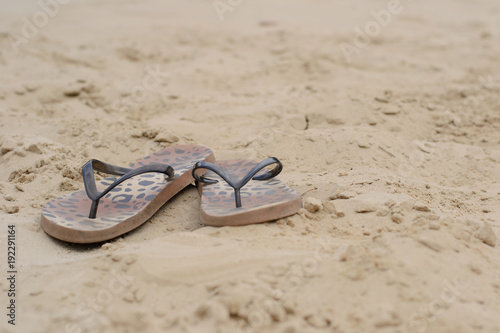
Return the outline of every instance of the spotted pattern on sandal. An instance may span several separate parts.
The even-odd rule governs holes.
[[[109,228],[137,214],[147,206],[158,194],[172,183],[176,178],[190,170],[196,162],[207,158],[212,152],[209,148],[201,146],[177,146],[166,148],[142,159],[134,163],[129,167],[133,168],[154,163],[168,164],[173,167],[175,171],[174,179],[167,181],[162,173],[152,173],[142,174],[127,180],[113,189],[99,201],[96,219],[88,219],[91,203],[84,189],[50,201],[42,208],[42,214],[53,223],[76,230],[100,230]],[[97,183],[98,190],[101,191],[111,185],[116,178],[108,177]]]
[[[240,190],[242,206],[237,208],[235,202],[234,189],[230,186],[219,176],[211,171],[207,171],[203,177],[219,180],[217,184],[204,184],[201,206],[204,212],[212,216],[221,216],[248,211],[267,205],[285,202],[298,198],[300,194],[283,183],[279,179],[275,178],[263,181],[257,180],[251,180]],[[217,162],[217,165],[224,169],[230,179],[240,179],[246,175],[256,164],[256,162],[247,160],[229,160]],[[256,175],[260,175],[266,171],[262,170]]]

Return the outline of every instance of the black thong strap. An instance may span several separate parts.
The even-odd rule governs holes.
[[[198,181],[205,184],[213,184],[218,182],[218,180],[208,178],[197,174],[195,170],[202,169],[206,169],[212,171],[218,175],[229,185],[234,189],[236,205],[237,208],[241,207],[241,200],[240,189],[244,186],[251,180],[268,180],[278,175],[283,169],[282,163],[275,157],[269,157],[264,160],[251,169],[241,180],[233,180],[223,169],[216,165],[209,162],[201,161],[195,164],[192,170],[192,176]],[[261,175],[255,176],[257,173],[267,166],[272,164],[277,164],[272,170],[268,170]]]
[[[124,181],[140,174],[153,172],[162,173],[168,176],[168,180],[174,178],[174,170],[171,166],[157,163],[145,165],[134,169],[125,168],[112,165],[98,160],[92,159],[85,164],[82,168],[82,174],[86,192],[88,197],[92,200],[92,203],[88,217],[92,219],[96,217],[97,210],[100,199],[118,185]],[[94,171],[103,172],[109,174],[122,176],[114,182],[102,192],[98,192],[94,175]]]

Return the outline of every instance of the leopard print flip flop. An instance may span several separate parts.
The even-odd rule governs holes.
[[[137,228],[146,221],[167,201],[193,181],[191,170],[194,164],[201,161],[213,162],[215,158],[212,150],[204,146],[194,145],[179,145],[166,148],[142,159],[133,164],[128,168],[117,167],[97,160],[92,160],[86,163],[82,169],[85,189],[61,197],[50,201],[42,208],[41,224],[42,228],[47,234],[64,241],[75,243],[93,243],[111,239]],[[122,176],[118,179],[108,178],[96,183],[94,177],[94,170]]]
[[[243,225],[271,221],[297,213],[302,206],[301,195],[274,177],[282,171],[283,166],[276,157],[266,159],[260,163],[254,161],[241,159],[235,160],[218,161],[214,164],[207,162],[199,162],[194,166],[192,173],[198,184],[198,188],[201,194],[201,219],[204,224],[215,226],[230,226]],[[277,164],[272,170],[264,169],[267,165]],[[202,169],[209,170],[201,176],[198,172]]]

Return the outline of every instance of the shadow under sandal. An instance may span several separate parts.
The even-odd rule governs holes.
[[[191,169],[195,163],[203,161],[215,161],[213,153],[208,147],[194,145],[179,145],[166,148],[144,158],[133,164],[128,168],[118,167],[96,160],[91,160],[83,166],[82,173],[85,189],[61,197],[50,201],[42,208],[41,226],[46,233],[60,240],[75,243],[92,243],[108,240],[135,229],[146,221],[167,201],[193,181]],[[94,171],[120,176],[120,179],[106,178],[96,184]]]
[[[194,166],[192,173],[198,184],[198,188],[201,193],[201,219],[204,224],[215,226],[230,226],[243,225],[271,221],[297,213],[302,206],[301,195],[274,177],[282,171],[283,167],[280,161],[274,157],[266,159],[260,163],[250,160],[234,160],[218,161],[214,164],[207,162],[199,162]],[[266,166],[277,164],[272,170],[266,170]],[[198,172],[208,170],[203,176]]]

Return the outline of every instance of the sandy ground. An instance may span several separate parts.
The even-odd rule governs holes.
[[[497,0],[389,1],[152,1],[60,1],[59,6],[44,7],[36,2],[13,5],[11,1],[0,2],[0,231],[2,276],[6,276],[7,224],[17,225],[17,326],[9,325],[3,313],[0,332],[281,332],[500,332],[500,252],[497,237],[500,232],[500,5]],[[214,149],[217,159],[278,156],[286,167],[279,177],[301,193],[308,206],[297,215],[269,223],[240,227],[205,227],[199,221],[199,197],[194,186],[183,191],[140,228],[106,244],[73,246],[50,238],[40,228],[40,208],[50,199],[83,188],[79,168],[91,157],[124,166],[169,144],[204,144]],[[9,282],[2,277],[2,313],[6,312]]]

